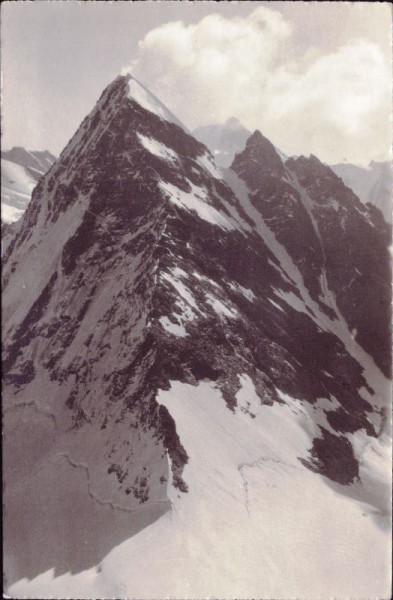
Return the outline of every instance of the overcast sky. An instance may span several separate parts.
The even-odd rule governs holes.
[[[237,117],[251,130],[258,128],[286,154],[315,154],[328,163],[347,161],[361,164],[389,158],[391,139],[391,12],[389,3],[367,2],[174,2],[90,2],[44,0],[32,2],[4,2],[2,8],[2,114],[3,148],[19,145],[32,149],[48,149],[57,155],[74,133],[83,118],[93,107],[104,87],[121,72],[130,71],[171,109],[189,128]]]

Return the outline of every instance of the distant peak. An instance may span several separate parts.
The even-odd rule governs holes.
[[[9,150],[4,150],[3,152],[7,153],[18,154],[28,154],[29,152],[27,149],[21,146],[14,146]]]
[[[227,126],[235,128],[243,127],[242,123],[235,117],[229,117],[225,122],[225,126]]]

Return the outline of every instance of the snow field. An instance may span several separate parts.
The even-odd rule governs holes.
[[[190,490],[185,495],[169,485],[168,490],[172,508],[154,523],[113,549],[101,563],[100,572],[92,569],[73,576],[68,574],[55,579],[50,571],[24,587],[23,582],[12,586],[11,592],[21,593],[28,588],[30,598],[35,590],[54,596],[59,588],[87,598],[111,596],[144,599],[170,597],[175,599],[220,598],[232,599],[257,597],[319,600],[357,598],[388,597],[389,547],[388,532],[383,530],[367,512],[368,505],[340,493],[327,484],[324,478],[306,469],[296,457],[306,458],[311,444],[310,428],[312,424],[300,401],[284,396],[287,404],[261,405],[249,376],[242,374],[236,414],[228,410],[221,395],[212,382],[204,381],[196,387],[172,381],[170,391],[160,391],[158,401],[166,406],[175,420],[178,433],[190,458],[183,475]],[[256,415],[252,419],[243,409]]]

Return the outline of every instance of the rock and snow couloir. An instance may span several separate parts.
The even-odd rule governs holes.
[[[218,169],[209,150],[191,136],[162,104],[129,75],[110,84],[51,169],[39,182],[17,232],[7,246],[4,259],[4,443],[6,587],[12,597],[125,597],[129,598],[274,597],[332,598],[384,596],[388,588],[389,535],[387,467],[390,431],[387,416],[390,369],[389,334],[390,309],[389,258],[390,231],[378,211],[362,204],[332,171],[313,157],[284,160],[261,132],[254,132],[229,169]]]

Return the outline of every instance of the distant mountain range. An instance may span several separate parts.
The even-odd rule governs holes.
[[[16,221],[21,217],[30,201],[32,192],[39,179],[46,173],[55,161],[56,157],[47,151],[29,151],[21,147],[15,147],[10,150],[1,152],[1,218],[3,222],[9,224]]]
[[[382,213],[386,221],[392,223],[392,204],[393,182],[393,175],[392,164],[389,162],[379,162],[371,161],[368,167],[364,168],[347,163],[343,163],[331,165],[332,170],[342,179],[347,186],[353,190],[363,203],[369,203],[377,207]]]

